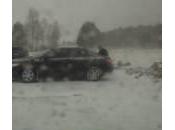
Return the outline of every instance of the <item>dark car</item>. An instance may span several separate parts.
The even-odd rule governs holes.
[[[23,48],[19,47],[13,47],[12,50],[12,59],[21,58],[29,56],[28,55],[28,51]]]
[[[95,81],[100,80],[100,79],[105,73],[112,72],[113,70],[113,65],[111,60],[109,57],[105,57],[101,56],[98,54],[90,51],[84,48],[75,47],[71,48],[67,47],[68,48],[61,48],[49,50],[42,54],[34,57],[30,57],[22,59],[17,59],[13,60],[13,78],[19,78],[23,81],[26,82],[30,82],[35,81],[41,79],[54,78],[52,79],[68,78],[72,80],[77,79],[85,79],[91,81]]]

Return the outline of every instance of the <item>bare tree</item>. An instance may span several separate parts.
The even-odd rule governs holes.
[[[41,26],[43,30],[43,34],[42,43],[41,49],[48,48],[49,46],[48,42],[49,43],[48,39],[50,34],[49,30],[50,26],[50,25],[47,19],[45,18],[43,18],[40,23],[41,23]]]
[[[26,26],[27,39],[29,44],[29,48],[32,50],[37,50],[39,47],[41,43],[43,36],[43,30],[40,23],[39,18],[39,13],[36,9],[32,8],[29,11],[27,18],[26,24],[25,28]]]
[[[49,47],[52,48],[54,48],[58,46],[58,42],[60,37],[60,33],[59,26],[57,21],[55,21],[52,25],[51,23],[50,30],[50,34],[48,39],[49,43]]]

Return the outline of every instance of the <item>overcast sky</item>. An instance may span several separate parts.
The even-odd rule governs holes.
[[[152,24],[161,23],[162,15],[161,16],[162,8],[162,0],[13,0],[13,23],[17,21],[24,22],[29,8],[33,7],[37,9],[41,14],[41,16],[45,16],[51,19],[57,19],[62,29],[65,30],[70,31],[69,35],[75,37],[75,35],[78,31],[83,22],[88,21],[94,21],[100,30],[105,31],[110,30],[116,28],[120,26],[124,27],[126,26],[147,25]]]

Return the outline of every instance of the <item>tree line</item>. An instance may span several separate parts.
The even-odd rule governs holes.
[[[162,46],[162,24],[157,24],[155,25],[147,25],[143,26],[129,27],[121,28],[121,27],[110,31],[101,33],[101,37],[100,41],[99,41],[101,45],[107,46],[124,47],[133,47],[150,48],[161,48]]]
[[[109,31],[105,32],[101,32],[96,26],[94,23],[90,22],[86,22],[82,27],[80,30],[79,35],[77,41],[78,45],[86,47],[99,46],[105,46],[123,48],[129,47],[152,48],[161,48],[162,46],[162,24],[140,26],[132,27],[133,26],[129,27],[122,28],[122,27]]]
[[[96,46],[104,46],[125,47],[134,47],[153,48],[153,47],[157,48],[161,48],[162,44],[162,26],[161,24],[145,26],[130,27],[120,28],[122,27],[109,31],[105,32],[101,32],[99,28],[96,26],[94,22],[85,22],[80,29],[76,42],[78,46],[84,47],[88,48]],[[46,49],[50,48],[54,48],[58,46],[58,42],[61,36],[60,31],[59,25],[57,21],[51,21],[53,22],[47,21],[49,20],[45,18],[41,18],[39,13],[36,9],[32,8],[31,8],[28,13],[26,21],[23,23],[17,22],[13,25],[12,40],[13,46],[19,46],[25,48],[30,51],[34,51]]]

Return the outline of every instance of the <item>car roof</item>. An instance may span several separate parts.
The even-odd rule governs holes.
[[[81,49],[85,49],[87,48],[79,47],[59,47],[52,50],[54,50],[67,49],[75,49],[76,50]]]

